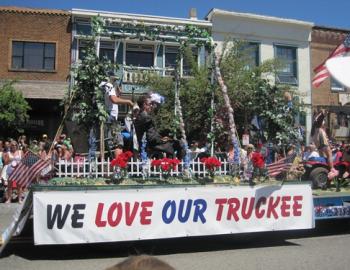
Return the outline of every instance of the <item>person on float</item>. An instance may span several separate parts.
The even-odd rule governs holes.
[[[325,157],[327,158],[327,162],[330,170],[328,174],[328,179],[330,180],[339,175],[339,171],[334,168],[332,153],[329,142],[328,137],[325,130],[325,113],[326,112],[322,111],[321,112],[317,114],[314,120],[311,131],[311,139],[313,143],[314,143],[318,150],[320,155]]]
[[[146,134],[147,148],[156,151],[162,152],[172,157],[176,154],[177,158],[181,160],[184,155],[184,152],[181,146],[179,141],[171,138],[167,136],[161,136],[157,129],[151,115],[156,107],[157,100],[156,96],[153,100],[151,94],[143,94],[138,100],[138,104],[140,111],[135,120],[135,128],[138,140],[139,145],[142,146],[142,139],[144,134]]]
[[[115,149],[114,153],[116,158],[121,152],[122,154],[124,144],[123,137],[121,133],[122,130],[118,122],[118,114],[119,110],[118,105],[126,105],[132,107],[134,105],[132,101],[128,99],[121,98],[121,94],[122,90],[120,86],[114,86],[117,80],[117,79],[113,74],[105,81],[101,82],[99,86],[103,89],[105,97],[105,105],[109,114],[109,117],[106,124],[107,124],[106,129],[107,138],[112,138],[115,145]]]

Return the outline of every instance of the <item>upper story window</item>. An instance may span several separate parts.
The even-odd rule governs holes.
[[[127,44],[126,51],[126,57],[125,61],[127,66],[128,65],[138,67],[153,67],[154,65],[154,46],[152,45],[131,44]]]
[[[244,59],[247,64],[247,68],[250,69],[259,66],[260,62],[260,56],[259,43],[253,42],[249,42],[246,45],[245,43],[242,49],[245,57],[245,59]]]
[[[183,76],[191,76],[192,72],[191,71],[191,66],[188,60],[185,56],[183,59]],[[192,52],[193,60],[196,65],[198,62],[198,49],[197,47],[193,47],[192,49],[191,47]]]
[[[330,75],[331,89],[333,91],[342,92],[346,90],[344,86],[332,77]]]
[[[166,46],[165,49],[165,61],[166,75],[174,75],[174,71],[176,68],[176,63],[179,51],[179,47],[173,46]]]
[[[116,62],[114,60],[114,42],[105,41],[101,41],[100,44],[99,58],[102,59],[106,59],[112,62],[112,63]]]
[[[91,26],[90,19],[88,18],[75,18],[76,29],[76,33],[79,35],[91,35]]]
[[[86,47],[88,46],[88,42],[90,41],[83,40],[79,40],[78,47],[78,58],[79,60],[83,60],[86,56]]]
[[[47,71],[51,71],[55,70],[56,48],[56,44],[54,43],[35,42],[17,41],[12,41],[12,59],[11,68],[14,69],[21,70],[38,71],[42,70]]]
[[[281,46],[277,45],[275,49],[276,59],[280,60],[282,66],[277,72],[277,83],[286,84],[297,85],[298,83],[297,72],[297,48],[295,47],[285,46]]]

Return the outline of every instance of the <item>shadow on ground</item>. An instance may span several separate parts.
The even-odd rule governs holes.
[[[34,246],[33,241],[31,223],[26,229],[21,237],[15,238],[11,241],[3,252],[2,257],[7,257],[13,255],[21,257],[28,260],[66,260],[91,259],[121,257],[126,257],[130,255],[147,254],[158,256],[170,254],[218,251],[240,249],[258,248],[297,245],[289,240],[298,238],[319,237],[331,235],[335,235],[350,234],[350,220],[334,220],[332,221],[318,221],[316,224],[316,229],[257,233],[250,233],[226,235],[212,236],[194,237],[154,240],[148,240],[128,242],[109,243],[74,245]]]

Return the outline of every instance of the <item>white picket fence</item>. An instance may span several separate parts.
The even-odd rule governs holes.
[[[56,171],[56,176],[61,177],[82,177],[80,178],[89,177],[97,178],[104,177],[109,177],[115,174],[115,169],[110,164],[110,159],[104,160],[100,160],[96,159],[92,162],[85,158],[82,158],[74,160],[62,160],[57,163],[55,167]],[[146,163],[144,170],[142,161],[138,159],[132,159],[128,164],[128,177],[141,177],[145,176],[143,172],[146,171],[148,176],[154,177],[155,176],[160,176],[160,169],[151,166],[151,159]],[[190,171],[193,176],[203,177],[208,174],[203,163],[198,159],[190,161]],[[216,170],[216,174],[221,175],[227,175],[230,171],[230,163],[225,159],[220,159],[222,166]],[[175,170],[170,171],[170,176],[179,176],[183,174],[184,163],[182,160]]]

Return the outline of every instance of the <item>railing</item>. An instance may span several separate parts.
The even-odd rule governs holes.
[[[157,68],[149,67],[151,68],[144,67],[140,67],[124,66],[123,69],[123,83],[136,84],[140,83],[141,82],[147,78],[147,76],[151,76],[157,74],[161,76],[173,76],[174,74],[174,69],[172,68],[165,68],[167,69],[161,68]]]
[[[96,159],[91,162],[85,158],[78,158],[80,159],[62,160],[55,166],[56,170],[56,175],[59,177],[76,177],[80,178],[89,177],[97,178],[104,177],[109,177],[115,174],[115,170],[110,165],[110,159],[104,160],[100,160]],[[141,177],[145,176],[142,172],[147,171],[147,176],[155,177],[160,175],[161,173],[159,169],[151,166],[151,160],[148,161],[144,168],[141,160],[133,159],[128,164],[127,173],[128,177]],[[203,163],[199,159],[195,159],[190,162],[190,171],[192,176],[201,177],[207,176],[208,174]],[[227,175],[230,171],[230,163],[225,159],[219,159],[221,162],[221,167],[216,170],[217,175]],[[184,162],[181,161],[177,168],[170,172],[170,176],[180,176],[183,174]]]

